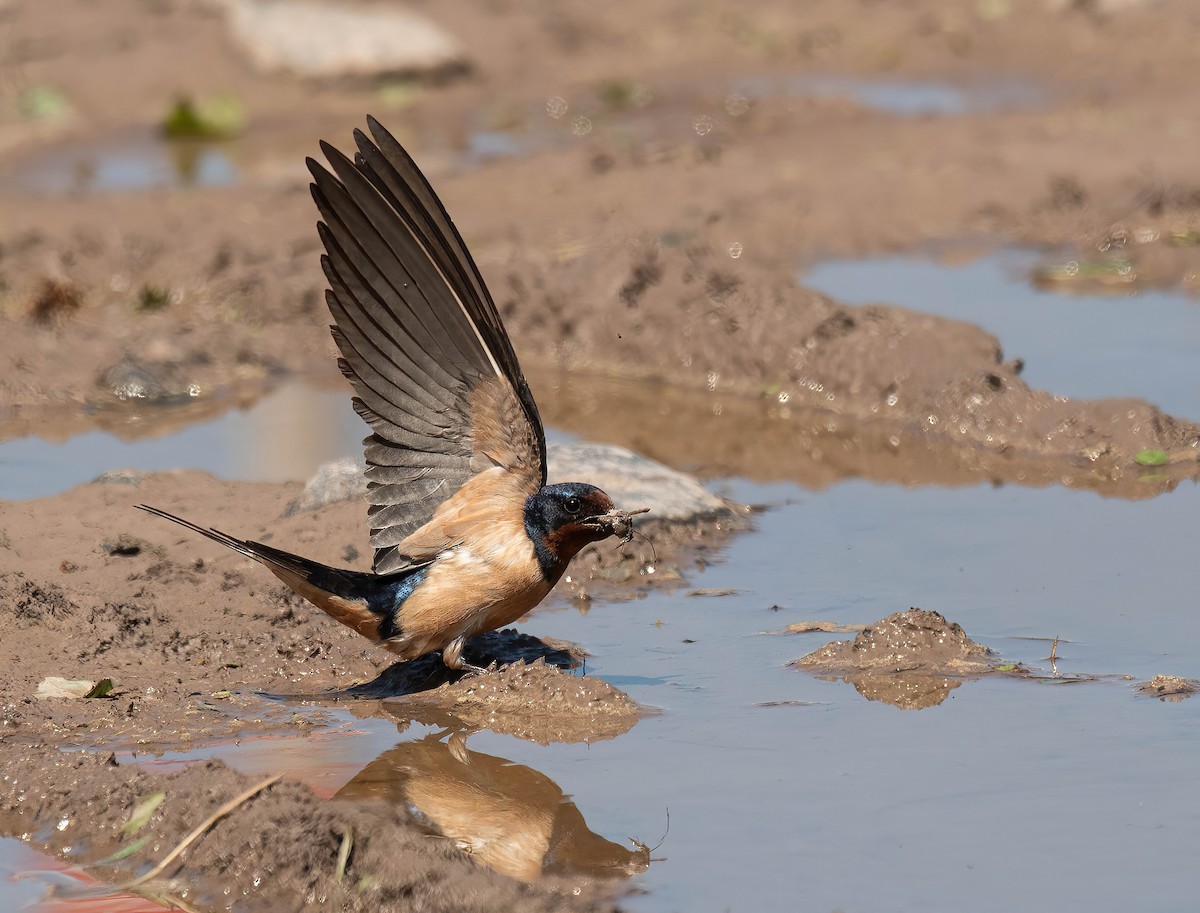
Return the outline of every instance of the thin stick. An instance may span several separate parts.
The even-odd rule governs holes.
[[[158,864],[147,873],[121,886],[125,890],[134,888],[150,880],[160,874],[184,851],[218,821],[266,788],[282,778],[283,773],[272,776],[250,788],[227,802],[219,808],[192,831]]]

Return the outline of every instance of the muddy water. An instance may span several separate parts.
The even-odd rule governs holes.
[[[307,479],[322,462],[359,451],[365,428],[351,407],[348,391],[319,389],[299,382],[272,392],[247,409],[231,409],[222,415],[161,434],[156,429],[166,421],[174,429],[187,421],[189,406],[153,407],[129,412],[128,421],[118,432],[93,431],[56,442],[30,436],[0,443],[0,499],[17,500],[47,496],[85,482],[104,472],[128,468],[149,471],[182,468],[203,469],[223,478],[257,481],[290,481]]]
[[[730,595],[653,594],[640,601],[537,613],[523,629],[579,642],[592,652],[587,670],[662,711],[611,742],[541,746],[484,731],[468,737],[467,750],[552,781],[537,808],[525,792],[508,798],[525,811],[506,820],[505,841],[539,846],[547,816],[569,800],[601,845],[658,842],[670,815],[670,833],[643,874],[632,869],[629,908],[643,911],[755,909],[1008,909],[1014,876],[1047,907],[1117,911],[1179,908],[1190,894],[1191,849],[1200,838],[1200,806],[1193,775],[1200,758],[1200,701],[1167,704],[1137,696],[1126,674],[1142,681],[1161,671],[1200,678],[1200,617],[1192,609],[1191,559],[1200,543],[1194,524],[1200,493],[1193,484],[1152,501],[1122,502],[1064,489],[912,489],[850,482],[813,495],[791,484],[762,485],[730,480],[721,487],[738,499],[772,505],[755,532],[738,539],[694,585]],[[1061,636],[1056,671],[1107,676],[1083,685],[998,679],[963,683],[939,706],[915,712],[865,700],[847,684],[819,680],[784,666],[831,636],[760,634],[806,618],[866,623],[910,604],[939,610],[1008,658],[1050,670],[1047,639]],[[416,805],[439,831],[464,841],[472,819],[495,826],[488,799],[453,820],[422,783],[468,783],[479,771],[428,728],[348,718],[342,727],[312,740],[225,745],[208,751],[253,774],[286,768],[328,796],[394,772],[393,797]],[[595,873],[594,857],[575,855],[575,871]]]
[[[884,302],[975,323],[997,336],[1007,357],[1024,359],[1023,376],[1030,385],[1075,398],[1144,397],[1168,413],[1185,418],[1200,419],[1200,386],[1195,358],[1200,348],[1200,303],[1187,294],[1134,288],[1119,294],[1060,294],[1035,287],[1029,279],[1034,268],[1046,262],[1045,255],[1032,251],[1012,250],[957,263],[902,257],[826,262],[801,273],[801,282],[849,304]]]

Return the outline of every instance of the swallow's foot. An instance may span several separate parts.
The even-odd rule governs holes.
[[[495,669],[496,666],[494,662],[490,667],[486,668],[477,666],[461,660],[460,668],[467,674],[463,677],[471,677],[484,674]]]
[[[449,668],[457,671],[461,670],[466,672],[468,676],[473,676],[483,674],[496,667],[494,662],[490,668],[484,668],[468,663],[463,659],[462,654],[466,639],[464,635],[456,639],[444,648],[442,655],[444,664]]]

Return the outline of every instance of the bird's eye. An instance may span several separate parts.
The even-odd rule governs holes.
[[[580,512],[582,508],[582,502],[580,498],[576,497],[568,497],[563,503],[566,511],[571,514],[576,514]]]

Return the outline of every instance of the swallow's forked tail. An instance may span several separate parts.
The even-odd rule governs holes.
[[[398,636],[394,623],[394,606],[384,601],[388,580],[375,574],[336,568],[255,541],[239,539],[212,528],[205,528],[156,507],[140,504],[136,508],[175,523],[227,547],[240,554],[263,564],[293,590],[337,620],[374,641],[386,640]]]

